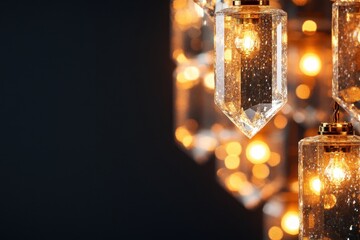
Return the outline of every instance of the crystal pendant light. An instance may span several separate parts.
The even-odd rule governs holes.
[[[359,183],[360,179],[360,164],[359,160],[360,152],[360,137],[354,135],[353,127],[351,123],[337,121],[337,116],[332,123],[322,123],[319,128],[319,135],[314,137],[309,137],[304,139],[299,142],[299,182],[300,190],[299,194],[300,224],[300,239],[359,239],[360,233],[360,220],[359,216],[360,206],[360,187]]]
[[[333,50],[333,85],[332,96],[348,113],[360,121],[360,0],[336,0],[333,4],[333,10],[332,14],[333,20],[332,38]]]
[[[251,138],[285,105],[287,98],[286,73],[287,69],[286,65],[287,59],[286,55],[287,41],[286,29],[287,15],[283,10],[270,8],[268,0],[233,0],[233,7],[215,13],[215,74],[216,78],[215,91],[215,102],[221,110],[247,137]]]
[[[176,67],[173,73],[174,119],[174,135],[176,144],[194,160],[198,163],[204,163],[212,156],[213,152],[219,141],[219,134],[226,125],[218,125],[218,122],[224,122],[223,119],[227,120],[225,116],[217,109],[213,103],[214,90],[213,41],[214,34],[213,27],[213,20],[209,14],[205,14],[204,9],[190,0],[173,0],[171,3],[171,19],[172,27],[171,35],[172,57]],[[217,5],[212,5],[211,8],[219,10],[225,3],[221,0],[216,0]]]

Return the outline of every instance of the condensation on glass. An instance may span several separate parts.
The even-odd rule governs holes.
[[[360,233],[360,187],[359,183],[360,179],[360,138],[347,131],[350,124],[335,124],[329,128],[337,128],[338,135],[320,135],[303,139],[299,143],[299,195],[300,223],[300,239],[316,240],[321,239],[333,240],[346,239],[359,239]]]
[[[332,15],[333,17],[332,42],[333,46],[333,77],[332,86],[333,84],[332,94],[333,98],[351,115],[359,121],[360,119],[360,0],[337,0],[333,5]]]
[[[215,90],[215,102],[224,114],[249,138],[253,137],[285,104],[287,100],[286,74],[287,70],[287,58],[286,54],[287,50],[287,36],[286,32],[287,24],[287,16],[285,12],[279,9],[274,9],[270,6],[254,5],[245,5],[241,6],[236,6],[219,11],[215,15],[215,31],[216,35],[215,42],[215,75],[216,79]]]

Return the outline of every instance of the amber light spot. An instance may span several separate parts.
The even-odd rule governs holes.
[[[264,163],[268,161],[270,157],[270,150],[268,146],[265,142],[258,140],[254,140],[256,141],[252,141],[247,147],[246,152],[247,159],[254,164],[260,164]]]
[[[308,85],[304,84],[300,84],[296,89],[296,94],[298,98],[303,99],[304,99],[304,100],[309,98],[311,93],[310,88]]]
[[[314,53],[307,53],[301,58],[300,63],[300,69],[303,74],[313,77],[318,75],[320,73],[322,66],[321,60],[320,59],[318,55]]]
[[[240,158],[238,156],[230,155],[226,157],[224,161],[225,167],[231,170],[238,168],[240,164]]]
[[[280,154],[275,152],[271,152],[270,159],[268,161],[269,166],[274,167],[280,164],[281,160],[281,156]]]
[[[314,177],[310,179],[310,183],[309,183],[311,191],[317,195],[320,195],[321,187],[321,182],[319,178],[320,177]]]
[[[294,211],[289,211],[282,217],[281,224],[282,229],[287,233],[291,235],[297,235],[299,232],[300,221],[299,220],[298,212]]]
[[[314,34],[317,30],[317,26],[316,22],[315,22],[311,20],[307,20],[303,23],[302,27],[302,31],[306,34],[310,35]]]
[[[225,184],[226,182],[226,187],[231,191],[239,191],[240,187],[241,189],[243,185],[247,180],[246,177],[243,173],[237,172],[232,174],[226,179]]]
[[[215,86],[214,73],[212,72],[207,74],[206,74],[204,78],[204,82],[203,83],[206,88],[210,90],[214,90]]]
[[[277,115],[274,119],[274,124],[276,128],[280,129],[284,129],[286,126],[288,122],[287,118],[283,115],[279,114],[281,115]]]
[[[259,165],[254,165],[252,171],[253,175],[257,178],[260,179],[264,179],[268,177],[270,173],[269,167],[267,165],[263,164],[257,164]]]
[[[282,239],[284,235],[283,232],[280,227],[274,226],[270,228],[268,232],[268,236],[270,240],[280,240]]]
[[[241,144],[238,142],[231,142],[226,145],[226,152],[228,155],[232,155],[239,156],[241,154],[242,150]]]

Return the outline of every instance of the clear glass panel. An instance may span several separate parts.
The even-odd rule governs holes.
[[[216,44],[215,73],[216,77],[215,94],[215,101],[217,105],[222,111],[247,137],[251,138],[283,107],[287,100],[286,73],[286,63],[287,59],[286,50],[287,43],[286,34],[286,13],[281,10],[263,6],[242,6],[225,9],[216,13],[215,20]]]
[[[333,4],[333,36],[332,40],[333,46],[333,61],[334,65],[333,72],[333,87],[332,94],[334,99],[348,112],[360,122],[360,1],[339,1]]]
[[[356,136],[319,136],[311,138],[307,138],[301,141],[299,145],[299,174],[300,192],[301,228],[300,239],[328,239],[332,240],[343,239],[358,239],[360,230],[360,220],[359,216],[360,206],[360,188],[359,184],[360,176],[360,166],[359,162],[360,150],[360,138]]]

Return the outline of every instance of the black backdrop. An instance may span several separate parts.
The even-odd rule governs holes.
[[[116,1],[43,1],[1,0],[0,5],[0,104],[1,118],[0,185],[0,239],[262,239],[262,220],[261,207],[248,212],[216,183],[214,161],[200,167],[175,146],[172,135],[172,72],[174,65],[169,58],[169,2],[164,0]]]

